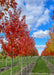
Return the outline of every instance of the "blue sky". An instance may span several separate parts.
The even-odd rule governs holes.
[[[28,26],[29,30],[31,27],[30,35],[31,37],[35,37],[34,41],[35,39],[35,45],[37,48],[40,55],[42,51],[45,47],[45,43],[46,45],[47,40],[49,37],[48,31],[50,31],[47,29],[52,28],[53,23],[51,19],[52,12],[54,9],[54,0],[16,0],[17,4],[18,3],[17,7],[21,7],[22,9],[21,17],[24,15],[26,15],[26,22]]]
[[[16,0],[16,3],[18,1],[18,6],[21,7],[22,7],[22,12],[21,16],[24,15],[26,15],[26,22],[28,25],[29,30],[31,27],[30,35],[31,37],[35,37],[34,41],[35,39],[35,45],[37,48],[40,55],[43,49],[44,50],[48,37],[49,39],[49,35],[48,31],[49,33],[49,28],[52,28],[53,23],[51,19],[51,15],[54,13],[52,13],[54,9],[54,0],[20,0]]]

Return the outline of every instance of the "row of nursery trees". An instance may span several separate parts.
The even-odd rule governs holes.
[[[35,43],[33,38],[29,36],[29,32],[28,27],[25,20],[26,16],[24,15],[20,21],[21,8],[19,8],[17,9],[16,5],[18,4],[14,1],[16,0],[1,0],[0,3],[1,1],[1,6],[2,10],[0,10],[0,33],[5,33],[3,34],[5,35],[1,37],[0,35],[0,43],[2,44],[2,48],[4,51],[5,52],[9,55],[7,56],[14,57],[18,55],[27,55],[25,56],[30,55],[32,56],[33,55],[38,55],[38,52],[36,48],[35,47]],[[7,41],[7,43],[3,42],[4,36],[5,38]],[[8,10],[10,7],[13,8],[13,12],[10,10]],[[7,13],[5,12],[8,12],[8,16],[6,16]],[[3,10],[4,5],[5,7]]]
[[[38,56],[38,52],[36,48],[35,47],[35,43],[33,38],[29,36],[29,32],[30,32],[28,29],[28,27],[26,23],[26,16],[25,15],[21,17],[23,18],[20,19],[21,11],[22,13],[21,8],[17,8],[17,2],[16,4],[15,0],[0,0],[0,9],[1,7],[0,14],[0,33],[5,35],[1,36],[0,37],[0,44],[2,44],[2,48],[6,54],[7,55],[11,57],[11,69],[12,67],[12,65],[13,57],[20,56],[35,56],[33,55]],[[5,38],[7,42],[8,43],[6,43],[2,40]],[[12,69],[11,70],[11,75],[12,75]]]
[[[54,56],[54,24],[52,28],[53,29],[49,29],[49,33],[50,39],[47,40],[49,41],[47,41],[45,49],[42,51],[41,56]],[[52,17],[54,23],[54,10],[53,12],[53,16]]]

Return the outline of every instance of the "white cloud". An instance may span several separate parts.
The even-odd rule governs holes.
[[[36,48],[42,49],[46,47],[46,45],[35,45]]]
[[[48,0],[16,0],[17,3],[18,1],[18,6],[21,7],[22,7],[22,12],[21,16],[24,15],[26,15],[26,24],[27,22],[29,29],[31,26],[32,30],[35,26],[34,24],[36,24],[36,28],[42,25],[42,24],[45,25],[48,21],[49,23],[49,10],[44,7],[45,6],[45,2]],[[23,4],[24,2],[25,4],[26,5]]]
[[[47,45],[35,45],[35,46],[38,50],[39,55],[41,55],[42,52],[46,46]]]
[[[3,41],[5,43],[9,42],[4,38]]]
[[[4,38],[3,41],[5,43],[9,42]],[[0,44],[0,52],[4,49],[1,48],[2,44]]]
[[[49,36],[49,31],[48,30],[42,31],[44,30],[40,30],[38,31],[33,33],[32,37],[37,38],[45,38],[45,37]]]
[[[41,50],[38,50],[39,56],[41,56],[41,54],[44,49],[43,50],[39,49]]]
[[[50,5],[50,10],[54,10],[54,6],[52,5]]]
[[[0,43],[0,53],[2,51],[1,47],[2,45]]]
[[[0,47],[0,52],[2,52],[2,49]]]
[[[0,45],[1,47],[1,43]]]
[[[41,16],[38,20],[36,26],[37,27],[41,26],[43,24],[44,25],[48,22],[49,24],[49,17],[50,19],[49,14],[49,10],[47,8],[42,16],[41,14]]]

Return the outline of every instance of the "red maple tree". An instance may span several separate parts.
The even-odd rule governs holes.
[[[15,0],[0,0],[0,9],[1,7],[0,14],[0,20],[3,16],[4,15],[6,14],[4,13],[6,10],[7,12],[10,7],[14,9],[15,7],[16,9],[17,2],[16,4]],[[3,13],[3,11],[4,11],[4,12]]]

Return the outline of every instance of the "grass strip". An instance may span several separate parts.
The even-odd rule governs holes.
[[[41,57],[39,57],[37,61],[33,70],[32,73],[40,73],[39,75],[41,75],[41,73],[45,73],[50,73],[50,71],[48,67],[47,67],[45,62],[43,61]],[[45,74],[43,74],[43,75],[44,75]]]

